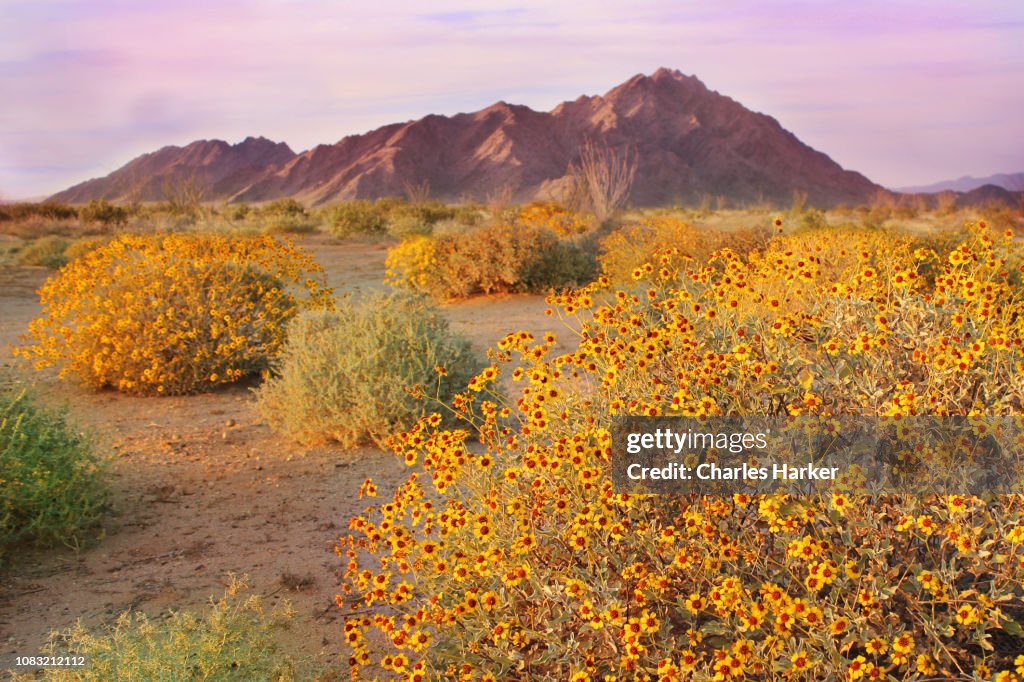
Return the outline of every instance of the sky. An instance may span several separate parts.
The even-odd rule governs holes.
[[[216,138],[234,142],[260,134],[300,151],[390,123],[436,114],[476,111],[502,99],[543,111],[584,94],[601,94],[638,73],[651,73],[662,66],[683,71],[753,110],[769,114],[806,143],[884,186],[898,187],[974,175],[1024,171],[1024,3],[1019,0],[781,0],[636,0],[625,2],[527,0],[414,2],[331,0],[0,0],[0,199],[37,198],[111,171],[138,155],[167,145]]]

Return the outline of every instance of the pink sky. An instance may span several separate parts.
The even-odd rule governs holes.
[[[599,3],[587,2],[349,2],[338,0],[74,0],[0,1],[0,198],[37,197],[112,170],[141,153],[206,137],[236,141],[255,134],[287,142],[297,151],[396,121],[479,109],[501,99],[545,110],[582,94],[601,94],[631,76],[664,66],[697,76],[710,87],[776,119],[805,142],[885,186],[913,185],[962,176],[1024,171],[1024,3],[1019,0],[827,2],[823,0]]]

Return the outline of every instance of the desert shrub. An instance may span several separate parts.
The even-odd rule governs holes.
[[[521,276],[522,287],[525,291],[542,292],[552,289],[560,289],[569,286],[576,286],[593,281],[597,273],[596,248],[590,239],[577,241],[566,239],[553,242],[533,254]]]
[[[232,205],[225,210],[225,215],[229,220],[238,221],[244,221],[250,214],[254,213],[254,208],[248,204],[241,203]]]
[[[286,215],[286,216],[271,217],[263,219],[263,231],[269,234],[308,234],[314,232],[317,227],[316,222],[307,216]]]
[[[480,368],[467,341],[453,334],[439,310],[420,297],[403,294],[393,295],[375,294],[357,303],[344,301],[335,312],[313,311],[302,314],[293,322],[285,348],[274,366],[274,376],[258,389],[257,408],[273,429],[305,445],[332,440],[349,447],[368,441],[382,444],[387,437],[412,425],[424,413],[436,407],[436,400],[446,401]]]
[[[142,613],[124,612],[112,626],[100,632],[91,632],[79,624],[69,630],[52,635],[49,647],[50,655],[67,655],[71,653],[88,657],[87,667],[80,669],[48,668],[42,679],[58,682],[161,680],[189,681],[312,679],[304,676],[311,671],[282,653],[274,641],[275,634],[289,625],[293,613],[287,607],[268,612],[257,595],[244,596],[245,583],[233,578],[223,597],[210,605],[207,613],[171,612],[161,621],[152,620]]]
[[[52,202],[43,202],[41,203],[28,203],[0,204],[0,222],[28,220],[32,218],[42,218],[48,220],[69,220],[78,218],[79,210],[73,206]]]
[[[566,240],[561,240],[549,230],[522,226],[495,225],[477,228],[463,232],[447,232],[430,237],[416,237],[404,241],[390,251],[387,262],[388,280],[393,284],[430,295],[441,300],[467,297],[473,294],[534,291],[577,285],[588,280],[594,269],[593,258],[587,248]]]
[[[380,202],[375,203],[365,200],[356,200],[335,206],[331,214],[331,229],[334,234],[340,237],[346,237],[358,234],[372,235],[385,233],[387,229],[387,211]]]
[[[386,208],[386,214],[389,222],[394,222],[399,220],[411,218],[422,224],[430,226],[442,220],[449,220],[455,218],[457,213],[455,208],[437,201],[426,201],[414,203],[396,202]]]
[[[344,589],[357,611],[344,624],[355,678],[370,664],[393,678],[610,680],[1013,679],[1024,639],[1024,496],[858,495],[631,495],[615,490],[609,474],[613,415],[1020,415],[1024,410],[1024,298],[1008,276],[1007,263],[1020,259],[1021,243],[976,227],[949,253],[896,244],[888,232],[823,230],[773,238],[764,251],[744,256],[727,248],[687,265],[681,276],[662,273],[657,261],[639,265],[642,295],[610,286],[607,279],[549,300],[575,323],[577,344],[556,355],[554,335],[508,334],[493,352],[494,361],[452,404],[467,415],[464,429],[437,428],[426,418],[392,443],[395,453],[418,468],[390,497],[350,521]],[[510,402],[490,390],[505,375],[524,386]],[[934,263],[934,278],[919,276],[924,263]],[[368,479],[360,493],[374,497],[378,488]],[[483,449],[466,447],[471,433],[482,439]],[[471,406],[486,418],[468,416]]]
[[[556,240],[550,232],[504,226],[494,226],[478,229],[458,236],[452,235],[437,238],[435,245],[436,266],[431,293],[442,298],[462,298],[478,293],[503,293],[527,290],[523,278],[533,260],[546,249],[552,247]]]
[[[85,532],[99,521],[106,504],[105,487],[102,478],[102,463],[88,438],[73,429],[62,413],[37,407],[25,392],[0,385],[0,520],[0,564],[9,548],[20,543],[48,546],[80,542]]]
[[[900,220],[911,220],[917,218],[920,212],[919,209],[911,205],[902,205],[896,207],[893,211],[893,218]]]
[[[455,218],[448,220],[443,220],[436,223],[430,229],[429,234],[437,236],[452,234],[462,234],[471,231],[477,227],[479,223],[472,223],[461,222]],[[408,238],[415,235],[404,236],[403,239]]]
[[[283,233],[304,234],[316,230],[316,223],[303,205],[293,198],[282,198],[270,202],[254,210],[250,216],[258,220],[263,226],[263,230],[269,233]]]
[[[452,207],[453,215],[448,219],[470,227],[480,225],[484,219],[488,214],[487,210],[479,204],[471,203],[466,203],[457,205]],[[443,218],[436,222],[443,222]]]
[[[127,221],[129,216],[127,210],[123,207],[112,204],[105,200],[93,200],[79,210],[79,217],[81,221],[88,223],[90,222],[99,223],[105,226],[117,226],[124,225]]]
[[[55,235],[48,235],[31,241],[20,248],[17,254],[18,262],[23,265],[40,266],[56,269],[66,264],[69,259],[65,253],[72,241]]]
[[[257,210],[264,216],[303,216],[307,215],[305,207],[299,202],[293,198],[282,198],[268,202]]]
[[[389,220],[387,230],[388,234],[399,239],[404,239],[415,236],[422,235],[429,235],[432,231],[432,225],[413,215],[405,215]]]
[[[371,235],[388,233],[400,238],[418,234],[430,234],[434,225],[441,222],[452,221],[471,226],[478,225],[483,215],[478,207],[472,205],[450,206],[438,201],[429,200],[413,202],[387,196],[375,201],[357,200],[338,205],[329,210],[329,220],[333,234],[343,237],[359,234]]]
[[[178,234],[170,235],[124,235],[86,253],[52,276],[40,290],[42,314],[30,323],[27,345],[18,351],[38,367],[58,366],[62,377],[75,376],[83,385],[96,389],[108,386],[134,394],[178,394],[204,390],[264,370],[283,345],[288,321],[301,307],[329,305],[331,293],[324,285],[320,267],[290,241],[264,237],[249,239],[216,235]]]
[[[799,215],[799,226],[801,229],[816,230],[828,227],[828,222],[825,213],[819,209],[813,208],[807,208]]]
[[[688,261],[705,259],[713,252],[727,245],[738,253],[746,253],[761,246],[767,241],[768,231],[760,228],[732,231],[700,229],[674,217],[654,216],[626,225],[611,233],[601,241],[599,260],[602,273],[614,284],[624,286],[640,276],[639,268],[644,265],[657,264],[659,269],[666,268],[678,272]]]

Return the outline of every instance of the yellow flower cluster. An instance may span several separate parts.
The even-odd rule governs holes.
[[[743,254],[763,246],[770,232],[762,227],[728,231],[697,228],[675,217],[667,216],[648,216],[634,223],[628,223],[601,240],[599,258],[603,274],[616,286],[627,285],[640,272],[650,275],[656,262],[659,271],[677,270],[694,261],[702,262],[715,251],[728,245],[734,253]]]
[[[429,293],[433,285],[432,274],[437,270],[437,258],[435,241],[430,236],[416,235],[403,240],[389,251],[386,261],[386,281],[393,286],[404,287],[416,292]]]
[[[173,234],[165,235],[123,235],[77,258],[49,279],[40,290],[42,315],[30,323],[27,344],[19,354],[34,361],[37,369],[58,365],[62,377],[73,376],[86,386],[97,389],[109,386],[128,393],[163,395],[189,393],[227,383],[267,368],[268,360],[277,354],[285,339],[286,324],[301,306],[332,306],[332,292],[326,287],[321,268],[291,241],[270,236],[247,238],[217,235]]]
[[[593,219],[571,211],[554,202],[532,202],[521,207],[513,220],[518,225],[540,229],[547,229],[561,237],[567,237],[584,233],[595,227]]]
[[[1019,679],[1024,669],[1024,547],[1024,497],[920,496],[636,496],[615,492],[609,474],[611,415],[942,414],[1021,414],[1024,410],[1024,303],[1021,296],[1021,245],[1010,235],[994,235],[983,225],[972,225],[948,251],[920,239],[877,231],[825,230],[773,238],[764,250],[742,257],[727,248],[688,264],[661,253],[639,266],[633,289],[615,290],[606,281],[549,299],[578,339],[573,349],[557,356],[554,335],[508,334],[491,353],[493,364],[452,404],[474,427],[450,431],[430,417],[391,443],[415,471],[391,498],[353,519],[338,551],[348,562],[342,587],[357,613],[345,623],[355,677],[374,669],[400,680],[570,679],[580,681],[793,679]],[[503,375],[523,386],[515,400],[506,403],[492,386]],[[470,446],[471,431],[485,447]]]

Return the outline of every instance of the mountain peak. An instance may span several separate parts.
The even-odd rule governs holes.
[[[612,89],[604,95],[604,99],[613,99],[617,97],[637,97],[666,95],[709,92],[702,82],[694,76],[688,76],[677,70],[672,70],[662,67],[650,75],[638,74]]]

